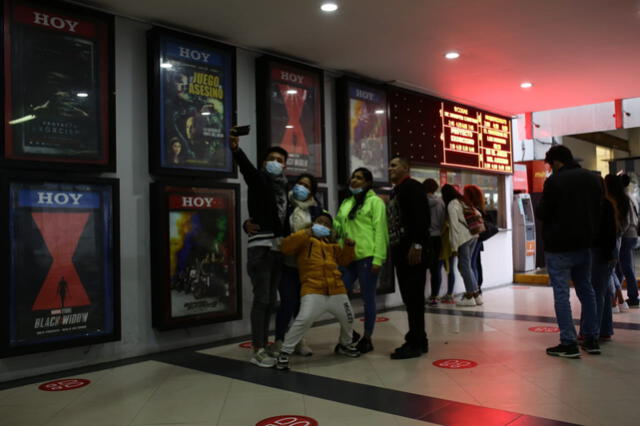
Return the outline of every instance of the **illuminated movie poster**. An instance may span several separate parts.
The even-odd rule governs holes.
[[[323,120],[323,71],[301,65],[285,62],[263,56],[258,62],[259,83],[258,92],[259,127],[262,133],[259,134],[259,140],[262,150],[272,146],[280,146],[289,153],[286,172],[291,178],[309,172],[321,181],[325,179]]]
[[[113,103],[113,89],[110,59],[112,32],[112,17],[83,9],[24,0],[9,0],[4,3],[5,46],[4,55],[5,88],[4,111],[4,136],[3,157],[11,162],[48,162],[52,168],[64,168],[113,170],[115,158],[110,140],[112,136],[110,120]]]
[[[119,339],[119,299],[117,267],[118,262],[117,231],[117,225],[115,221],[117,181],[104,179],[87,182],[31,180],[16,179],[9,182],[8,235],[9,254],[8,265],[8,310],[9,314],[8,339],[8,351],[26,352],[91,343]]]
[[[153,269],[154,325],[161,329],[190,326],[240,318],[239,289],[239,253],[237,243],[237,205],[238,185],[220,184],[213,187],[189,187],[159,184],[154,184],[157,209],[151,213],[158,216],[152,224],[157,240],[153,245],[155,262]]]
[[[348,119],[348,152],[349,170],[352,171],[360,167],[365,167],[371,171],[375,182],[388,182],[388,166],[389,158],[387,130],[387,108],[386,93],[382,90],[352,82],[347,82],[349,108]]]
[[[231,176],[234,170],[228,138],[228,133],[234,122],[235,96],[235,48],[179,34],[152,29],[149,38],[154,53],[150,57],[150,69],[155,88],[152,92],[151,101],[155,119],[150,122],[151,129],[152,169],[153,173],[182,174],[208,174],[217,173],[220,177]]]

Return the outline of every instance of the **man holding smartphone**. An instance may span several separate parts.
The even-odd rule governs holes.
[[[279,147],[270,147],[259,168],[254,166],[239,146],[239,136],[249,134],[249,126],[233,127],[230,132],[230,146],[233,156],[248,187],[248,205],[249,215],[254,223],[259,226],[259,230],[248,238],[247,261],[247,268],[253,287],[253,302],[251,310],[252,345],[255,353],[250,362],[260,367],[273,367],[277,361],[267,350],[267,342],[271,315],[276,302],[277,289],[280,282],[283,266],[283,256],[280,250],[280,244],[284,231],[284,223],[287,207],[287,182],[284,172],[288,155],[287,151]]]

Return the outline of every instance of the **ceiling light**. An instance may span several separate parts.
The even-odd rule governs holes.
[[[382,109],[377,109],[376,111],[375,109],[375,114],[383,114],[386,112]]]
[[[452,51],[451,52],[447,52],[445,55],[445,58],[450,59],[456,59],[460,57],[460,55],[458,52]]]
[[[320,8],[324,12],[330,13],[338,10],[338,5],[336,2],[332,1],[326,1],[324,2],[323,2]]]
[[[200,114],[203,116],[207,116],[211,115],[211,112],[207,111],[205,111]]]
[[[290,89],[286,91],[286,93],[292,95],[297,94],[297,90],[293,89]]]
[[[77,97],[85,98],[89,96],[88,93],[84,92],[79,92],[78,94],[77,92]]]
[[[287,125],[285,126],[287,129],[291,129],[295,127],[292,125]]]
[[[161,63],[160,66],[162,68],[168,69],[173,67],[174,66],[170,63],[163,62],[165,63]]]
[[[531,88],[533,85],[533,83],[529,82],[524,82],[520,84],[520,86],[521,88],[526,89]]]

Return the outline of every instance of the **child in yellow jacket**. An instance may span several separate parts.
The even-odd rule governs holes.
[[[282,371],[289,368],[289,355],[293,352],[296,345],[318,317],[326,312],[332,313],[341,324],[340,341],[335,348],[335,352],[352,357],[361,355],[352,343],[352,328],[354,315],[338,267],[347,265],[353,260],[355,242],[346,238],[344,248],[331,239],[332,227],[332,218],[328,213],[324,212],[315,219],[312,228],[299,231],[282,240],[281,249],[283,254],[296,256],[301,282],[301,302],[299,312],[284,339],[276,367]]]

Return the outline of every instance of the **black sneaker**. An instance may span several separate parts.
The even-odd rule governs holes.
[[[580,352],[578,347],[576,343],[567,345],[559,344],[558,346],[547,348],[546,352],[548,355],[555,356],[570,358],[580,358]]]
[[[429,346],[428,344],[428,340],[424,340],[421,345],[421,347],[420,349],[422,353],[428,353]]]
[[[360,356],[360,352],[358,350],[355,345],[351,344],[351,345],[344,346],[344,345],[338,343],[335,348],[334,351],[336,354],[340,354],[344,355],[348,357],[358,357]]]
[[[635,301],[630,300],[632,299],[627,299],[626,301],[628,305],[628,307],[632,309],[636,309],[640,308],[640,299],[636,299]]]
[[[289,354],[288,354],[284,352],[280,352],[277,358],[276,369],[281,370],[288,370],[289,368]]]
[[[358,342],[360,340],[361,336],[361,335],[354,330],[352,332],[352,343],[354,344]]]
[[[395,349],[395,351],[390,355],[391,359],[406,359],[420,357],[422,353],[421,349],[417,349],[413,347],[406,343],[400,347]]]
[[[585,339],[583,343],[581,345],[582,349],[586,351],[587,353],[595,355],[601,354],[601,352],[598,341],[594,339]]]
[[[366,336],[365,336],[360,339],[356,345],[357,350],[362,354],[370,352],[374,349],[372,342],[370,338]]]

